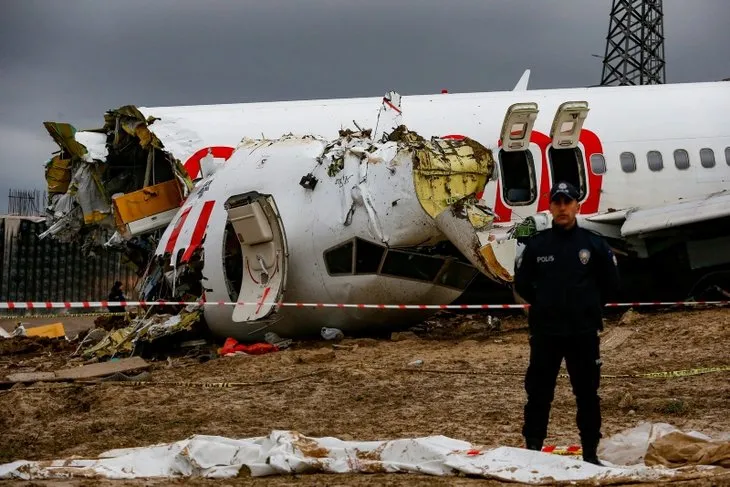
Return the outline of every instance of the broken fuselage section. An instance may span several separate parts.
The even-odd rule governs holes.
[[[93,131],[77,131],[71,124],[45,121],[44,126],[60,148],[47,163],[45,173],[49,195],[46,215],[49,228],[40,238],[50,237],[63,242],[78,242],[90,251],[103,245],[123,251],[142,273],[145,269],[161,231],[168,225],[193,185],[185,170],[176,158],[165,150],[162,143],[148,127],[155,119],[145,117],[133,105],[106,112],[104,127]]]
[[[491,151],[472,140],[425,139],[401,125],[375,142],[369,132],[342,131],[335,141],[312,136],[287,136],[273,140],[244,139],[230,158],[197,184],[159,241],[152,270],[143,286],[147,300],[179,296],[181,285],[188,292],[205,294],[205,319],[214,333],[252,341],[271,331],[286,337],[316,334],[323,325],[353,331],[406,325],[429,315],[430,311],[347,308],[279,307],[277,302],[369,304],[448,304],[459,297],[478,272],[490,272],[479,250],[477,231],[488,229],[494,216],[476,197],[491,176],[494,166]],[[238,302],[235,306],[215,303]]]

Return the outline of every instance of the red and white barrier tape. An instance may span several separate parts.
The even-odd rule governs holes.
[[[184,306],[194,305],[213,306],[269,306],[307,308],[337,308],[382,309],[416,310],[469,309],[477,310],[494,309],[519,309],[530,308],[525,304],[456,304],[452,305],[442,304],[358,304],[324,303],[272,302],[241,302],[219,301],[177,301],[160,300],[156,301],[123,301],[119,302],[107,301],[57,302],[0,302],[0,309],[14,310],[19,309],[81,309],[133,306],[155,306],[159,305]],[[729,305],[730,301],[704,301],[670,302],[654,301],[656,302],[642,302],[608,303],[605,307],[638,307],[663,306]]]

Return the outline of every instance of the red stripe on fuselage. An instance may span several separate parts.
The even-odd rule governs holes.
[[[205,202],[195,226],[190,244],[186,250],[181,260],[182,264],[188,261],[194,252],[200,245],[205,234],[207,224],[215,204],[215,200],[211,200]]]
[[[200,160],[207,155],[209,150],[213,157],[227,159],[231,157],[235,149],[233,147],[223,146],[213,146],[200,149],[187,159],[183,165],[191,179],[197,179],[200,172]]]

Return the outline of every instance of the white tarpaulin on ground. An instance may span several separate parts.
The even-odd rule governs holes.
[[[598,467],[575,458],[510,447],[480,450],[470,443],[441,436],[385,441],[344,441],[334,438],[310,438],[291,431],[273,431],[269,436],[241,439],[197,435],[178,442],[147,447],[113,450],[101,454],[98,459],[74,459],[40,462],[18,461],[0,466],[0,479],[32,479],[82,477],[103,477],[113,479],[198,476],[212,478],[233,477],[248,470],[252,476],[303,473],[356,473],[409,472],[443,476],[463,473],[526,483],[587,480],[604,481],[640,481],[666,479],[678,475],[677,470],[640,465],[629,467]]]

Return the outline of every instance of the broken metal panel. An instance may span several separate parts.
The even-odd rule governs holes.
[[[518,244],[516,239],[505,239],[507,240],[489,242],[480,248],[479,252],[483,258],[487,267],[494,276],[503,283],[510,283],[514,281],[515,264],[515,260],[517,253],[517,246]]]
[[[116,109],[107,111],[104,117],[105,121],[104,130],[108,133],[114,133],[114,138],[112,144],[114,146],[119,145],[123,140],[121,131],[124,131],[128,135],[138,139],[140,146],[145,149],[151,146],[158,149],[162,149],[164,144],[149,130],[148,125],[154,122],[154,117],[145,118],[144,115],[134,106],[128,105]]]
[[[476,204],[476,200],[472,197],[458,202],[445,211],[441,212],[436,218],[437,225],[468,261],[488,277],[498,282],[504,282],[505,276],[500,266],[494,266],[495,261],[488,252],[482,253],[482,245],[477,231],[472,224],[467,212],[468,207],[471,211],[483,213],[482,222],[489,221],[493,216]],[[490,258],[486,259],[485,254]]]
[[[67,192],[71,181],[72,173],[72,163],[71,159],[65,159],[60,156],[62,155],[56,155],[46,164],[45,177],[49,194],[62,194]]]
[[[113,198],[112,201],[117,228],[123,230],[125,226],[143,219],[178,208],[182,202],[183,197],[181,189],[177,181],[173,179],[156,185],[150,185],[138,190]],[[162,222],[160,228],[164,228],[170,220]]]
[[[77,141],[75,139],[76,129],[71,125],[66,123],[50,122],[44,122],[43,125],[60,148],[67,152],[71,156],[81,158],[85,155],[87,151],[85,147]]]
[[[402,123],[401,95],[394,91],[389,91],[383,98],[372,139],[375,141],[382,141]]]

